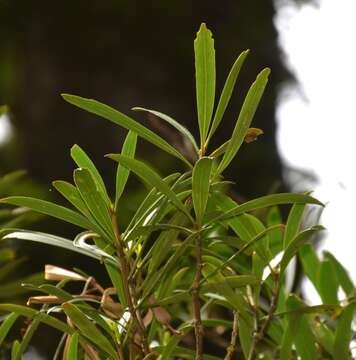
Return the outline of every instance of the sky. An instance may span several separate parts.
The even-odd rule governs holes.
[[[327,229],[326,238],[319,250],[326,249],[333,252],[356,281],[356,233],[353,228],[355,217],[356,185],[356,88],[356,44],[355,40],[356,28],[356,0],[320,0],[318,6],[310,5],[297,6],[283,0],[276,2],[279,6],[275,22],[279,35],[280,48],[284,51],[286,64],[295,76],[299,83],[298,87],[288,86],[281,91],[277,113],[278,126],[277,143],[284,162],[287,166],[305,170],[317,178],[317,182],[310,185],[309,190],[314,190],[313,195],[327,204],[320,221]]]

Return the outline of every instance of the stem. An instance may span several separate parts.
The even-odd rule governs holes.
[[[196,353],[195,360],[203,360],[203,327],[201,319],[201,306],[199,296],[201,277],[202,279],[202,241],[201,234],[199,234],[196,240],[196,272],[194,281],[192,287],[192,298],[194,313],[194,323],[196,343]]]
[[[253,340],[248,360],[255,360],[257,355],[257,346],[259,342],[263,338],[268,327],[272,319],[277,308],[280,288],[280,277],[278,272],[274,271],[272,272],[276,286],[273,291],[271,299],[270,308],[268,312],[267,316],[265,320],[258,331],[256,333],[253,338]]]
[[[227,349],[227,353],[224,359],[225,360],[231,360],[235,351],[237,346],[238,326],[238,313],[239,312],[235,311],[234,312],[233,328],[231,336],[231,341],[230,345]]]
[[[135,294],[133,290],[130,285],[129,278],[130,271],[130,267],[124,252],[124,244],[121,237],[117,221],[116,212],[112,210],[112,222],[116,240],[116,245],[117,251],[121,266],[122,275],[124,290],[128,305],[131,316],[137,324],[137,328],[141,338],[142,342],[142,349],[144,354],[146,355],[150,352],[145,333],[145,328],[139,313],[135,308],[136,301],[135,300]]]

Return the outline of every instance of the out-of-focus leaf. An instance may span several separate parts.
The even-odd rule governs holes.
[[[30,197],[16,196],[5,198],[0,200],[0,203],[5,203],[14,205],[19,206],[23,206],[31,209],[34,211],[57,218],[73,224],[86,229],[90,229],[90,223],[85,217],[78,213],[74,211],[59,205],[46,201]]]
[[[103,197],[108,204],[110,204],[110,199],[107,193],[105,185],[103,180],[99,172],[94,164],[87,154],[76,144],[71,148],[71,156],[78,166],[80,168],[88,169],[92,175],[95,182],[97,186]]]
[[[332,262],[338,278],[338,280],[346,295],[349,296],[354,292],[355,288],[354,284],[346,270],[341,264],[330,252],[326,251],[324,251],[324,257]]]
[[[77,360],[78,358],[78,341],[79,335],[76,331],[74,334],[70,336],[70,339],[68,347],[66,352],[66,356],[67,360]]]
[[[1,266],[0,269],[0,281],[1,281],[6,278],[9,274],[14,273],[17,268],[22,265],[26,258],[19,258]],[[2,264],[1,261],[0,264]]]
[[[333,349],[333,353],[334,359],[341,360],[350,360],[350,345],[353,333],[352,328],[352,322],[354,318],[354,314],[356,307],[355,308],[356,303],[352,303],[343,309],[341,316],[339,317],[336,329],[334,346]]]
[[[337,294],[339,285],[336,273],[333,266],[332,262],[328,260],[323,260],[320,264],[318,276],[318,286],[317,288],[320,296],[324,304],[338,304],[338,298]]]
[[[237,121],[231,138],[224,155],[217,169],[217,174],[221,174],[233,159],[244,141],[247,132],[249,128],[265,88],[267,84],[270,69],[266,68],[259,73],[255,81],[250,88],[247,94],[243,104]]]
[[[215,66],[215,55],[214,42],[211,31],[207,29],[206,24],[202,23],[196,37],[194,42],[195,60],[196,90],[197,108],[201,147],[202,145],[203,147],[208,133],[214,107],[215,93],[215,83],[216,79]]]
[[[286,229],[284,233],[284,248],[286,248],[296,235],[298,233],[302,219],[305,207],[305,204],[294,204],[291,210],[290,210],[286,226]]]
[[[315,225],[315,226],[305,230],[300,233],[290,242],[285,251],[282,259],[280,265],[280,270],[282,274],[285,270],[291,259],[298,253],[299,249],[309,241],[311,237],[312,236],[317,232],[324,229],[323,227],[319,225]]]
[[[169,116],[160,112],[150,109],[139,107],[135,107],[131,110],[138,111],[144,111],[154,115],[165,121],[171,125],[179,131],[191,144],[196,152],[200,151],[199,150],[195,140],[193,136],[187,128],[180,124],[180,123]]]
[[[8,191],[9,188],[13,186],[13,184],[23,177],[26,173],[26,171],[22,170],[18,170],[13,172],[12,172],[0,177],[0,194],[3,194]]]
[[[129,117],[107,105],[101,103],[92,99],[88,99],[73,95],[66,94],[62,94],[62,97],[68,102],[82,109],[95,114],[113,122],[129,130],[131,130],[140,136],[168,153],[178,158],[191,167],[191,165],[188,160],[167,142],[153,132]]]
[[[123,155],[117,154],[109,154],[108,157],[114,160],[120,162],[124,166],[128,168],[141,178],[146,182],[167,196],[168,199],[180,210],[187,215],[188,218],[192,221],[191,215],[189,213],[186,208],[182,203],[177,197],[176,195],[161,178],[156,172],[142,162],[128,157]]]
[[[84,168],[74,170],[74,177],[75,183],[80,193],[82,198],[86,204],[92,214],[93,218],[98,222],[108,235],[110,241],[114,238],[114,234],[112,226],[111,216],[110,211],[110,205],[106,202],[98,188],[96,183],[90,171]]]
[[[116,181],[115,209],[117,210],[118,206],[118,202],[121,197],[126,185],[129,175],[129,169],[123,166],[119,163],[117,168]],[[137,139],[137,135],[134,131],[129,131],[124,142],[122,149],[122,154],[131,158],[134,158],[136,149]]]
[[[193,203],[197,221],[200,227],[201,226],[205,211],[208,200],[210,184],[210,179],[212,167],[213,159],[208,157],[203,157],[197,161],[193,169],[192,178],[192,193]]]
[[[82,334],[96,345],[97,345],[99,349],[114,359],[118,359],[117,353],[109,341],[96,327],[80,309],[77,306],[70,303],[66,303],[62,305],[62,308],[65,313],[78,328]]]
[[[13,325],[19,316],[19,314],[17,313],[12,313],[6,317],[3,321],[0,327],[0,347],[6,337],[8,333],[11,329]]]
[[[318,288],[318,275],[320,267],[320,261],[314,250],[313,246],[310,244],[306,244],[300,248],[299,253],[299,257],[300,259],[305,273],[308,277],[315,287],[317,290]]]
[[[244,50],[239,56],[236,60],[231,69],[225,82],[225,84],[223,89],[215,112],[214,117],[209,134],[207,142],[208,143],[212,136],[215,132],[221,122],[222,119],[229,102],[237,79],[243,64],[250,50]]]
[[[8,312],[12,312],[26,317],[30,319],[35,317],[42,322],[60,331],[66,333],[71,334],[75,331],[65,323],[51,316],[44,313],[39,312],[35,310],[25,306],[12,304],[0,304],[0,311]]]

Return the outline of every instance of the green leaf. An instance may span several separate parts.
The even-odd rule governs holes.
[[[280,271],[282,274],[285,270],[290,261],[298,252],[302,246],[306,244],[315,233],[319,231],[324,229],[323,227],[319,225],[315,225],[315,226],[305,230],[300,233],[290,242],[285,251],[282,259],[280,265]]]
[[[118,266],[115,266],[106,260],[104,261],[106,269],[111,281],[117,292],[117,295],[120,302],[124,307],[127,307],[127,302],[124,289],[123,281],[121,275],[119,271]]]
[[[119,164],[117,169],[116,180],[116,184],[115,207],[116,211],[118,207],[118,202],[122,195],[128,179],[130,171],[125,167]],[[137,134],[132,131],[129,131],[124,142],[121,153],[127,157],[134,158],[136,149],[137,138]]]
[[[192,178],[192,196],[194,208],[198,225],[201,227],[203,218],[205,213],[206,207],[208,200],[210,184],[210,179],[213,161],[213,159],[208,157],[203,157],[197,161],[193,169]]]
[[[347,296],[351,296],[355,289],[353,282],[350,277],[346,270],[341,264],[330,252],[326,251],[324,251],[324,257],[332,262],[338,278],[338,280],[345,293]]]
[[[19,316],[20,315],[14,312],[7,316],[3,321],[0,327],[0,347],[6,337],[8,333],[11,329],[13,325]]]
[[[0,177],[0,194],[2,194],[8,191],[8,189],[12,187],[14,184],[16,182],[23,177],[26,173],[26,171],[22,170],[19,170],[12,172]]]
[[[267,83],[270,69],[266,68],[259,73],[255,81],[250,88],[245,99],[243,104],[237,121],[230,141],[228,145],[225,153],[223,158],[220,163],[216,172],[218,174],[222,173],[225,169],[230,163],[233,159],[238,151],[244,140],[253,118]]]
[[[66,353],[66,358],[69,360],[77,360],[78,358],[78,341],[79,335],[76,331],[73,335],[71,335],[68,347]]]
[[[223,89],[217,106],[212,124],[207,141],[207,144],[215,132],[219,125],[222,119],[226,109],[229,102],[237,79],[243,64],[250,50],[244,50],[239,56],[233,65],[227,78]]]
[[[98,188],[102,194],[106,202],[109,204],[111,203],[109,196],[108,196],[104,182],[99,172],[92,161],[86,153],[76,144],[71,148],[71,156],[78,166],[79,168],[83,168],[88,169],[91,173],[95,182],[96,183]]]
[[[95,251],[91,251],[85,248],[75,246],[72,241],[67,239],[49,234],[31,231],[14,231],[2,237],[1,240],[14,239],[24,240],[29,241],[55,246],[75,252],[93,258],[102,262],[103,254]],[[108,256],[107,260],[115,266],[118,266],[118,263]]]
[[[130,158],[126,156],[118,154],[109,154],[105,156],[119,162],[124,166],[128,168],[147,183],[155,187],[159,191],[166,195],[169,200],[180,210],[193,222],[192,218],[186,208],[182,203],[177,197],[176,195],[162,179],[156,172],[142,162],[135,159]]]
[[[318,280],[318,285],[317,289],[322,300],[324,304],[338,304],[338,297],[337,295],[339,286],[337,277],[332,262],[329,260],[323,260],[320,265],[319,269]]]
[[[58,330],[66,333],[71,334],[75,331],[65,323],[55,318],[44,313],[39,312],[35,310],[25,306],[12,304],[0,304],[0,311],[7,312],[12,312],[26,317],[32,319],[35,317],[42,322]]]
[[[216,80],[215,67],[215,57],[214,42],[211,31],[207,29],[206,24],[202,23],[196,37],[194,42],[195,60],[196,82],[196,89],[197,107],[201,146],[203,147],[207,136],[210,124],[214,106],[215,94],[215,84]]]
[[[347,306],[343,311],[339,319],[337,324],[335,336],[335,340],[333,350],[334,359],[343,360],[347,360],[351,359],[349,350],[352,337],[352,323],[354,316],[355,306],[355,302]]]
[[[298,233],[302,219],[305,207],[305,204],[294,204],[289,214],[284,234],[283,245],[284,243],[284,248],[286,248],[296,235]]]
[[[187,128],[180,124],[180,123],[169,116],[160,112],[150,109],[139,107],[135,107],[131,110],[138,111],[144,111],[154,115],[165,121],[171,125],[181,133],[190,143],[193,147],[196,152],[200,151],[199,150],[196,142],[193,136]]]
[[[62,305],[62,308],[65,313],[71,320],[75,326],[79,329],[82,334],[96,345],[97,345],[99,349],[113,358],[118,360],[118,355],[108,339],[103,335],[81,310],[77,306],[70,303],[66,303]]]
[[[167,142],[153,132],[129,117],[107,105],[101,103],[92,99],[88,99],[73,95],[67,94],[62,94],[62,97],[68,102],[80,108],[109,120],[123,127],[136,133],[141,137],[155,145],[161,149],[181,160],[190,167],[192,167],[189,161],[173,147]]]
[[[302,246],[299,252],[299,257],[305,273],[310,280],[312,282],[316,289],[318,289],[318,276],[320,265],[320,261],[312,245],[310,244],[304,244],[306,245]]]
[[[29,208],[34,211],[57,218],[73,224],[86,229],[90,229],[91,225],[89,221],[84,217],[80,214],[74,211],[64,207],[47,201],[29,197],[16,196],[5,198],[0,200],[0,203],[5,203]]]
[[[214,223],[217,221],[226,220],[233,217],[238,216],[246,212],[248,212],[262,208],[278,205],[296,203],[306,203],[319,205],[324,206],[321,202],[314,198],[308,195],[303,194],[287,193],[282,193],[278,194],[268,195],[255,199],[251,200],[235,207],[227,211],[223,214],[216,217],[208,223]]]
[[[110,241],[114,236],[110,211],[110,205],[106,202],[97,186],[97,184],[94,179],[90,171],[84,168],[74,170],[74,180],[82,198],[86,204],[90,211],[93,217],[101,226],[108,235]]]

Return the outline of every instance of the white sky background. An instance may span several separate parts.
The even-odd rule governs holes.
[[[321,245],[335,254],[348,269],[354,280],[356,280],[356,232],[353,228],[356,224],[356,112],[356,0],[319,0],[319,6],[309,5],[297,6],[283,0],[277,1],[278,11],[275,22],[279,32],[280,46],[285,53],[287,65],[299,81],[299,88],[289,88],[282,92],[277,112],[278,126],[277,138],[279,149],[285,164],[310,171],[318,177],[318,183],[313,186],[315,196],[328,204],[323,213],[321,222],[328,229],[326,241]]]

